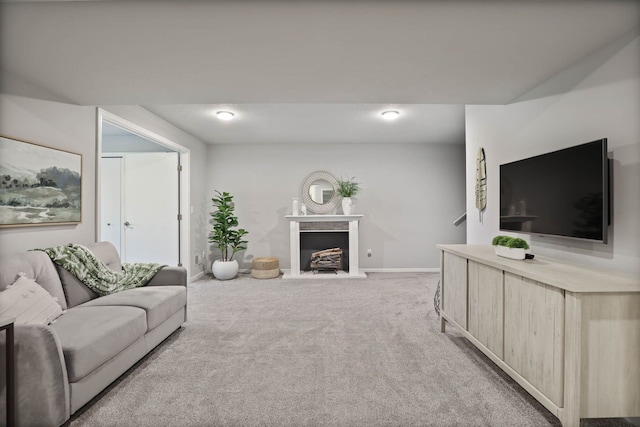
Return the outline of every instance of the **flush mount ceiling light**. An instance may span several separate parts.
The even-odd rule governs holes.
[[[229,111],[218,111],[216,114],[216,115],[220,120],[227,121],[232,120],[234,117],[234,113],[233,113]]]
[[[386,120],[392,121],[398,118],[400,114],[398,111],[393,110],[389,110],[381,113],[382,117]]]

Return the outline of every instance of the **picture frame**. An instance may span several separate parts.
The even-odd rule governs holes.
[[[6,136],[0,134],[0,228],[55,225],[69,225],[80,224],[82,220],[82,155],[80,154]]]

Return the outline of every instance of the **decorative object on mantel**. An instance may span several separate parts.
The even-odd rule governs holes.
[[[358,193],[360,189],[360,183],[356,182],[354,177],[352,178],[348,178],[345,180],[341,178],[339,179],[336,191],[342,198],[342,207],[344,215],[350,215],[352,208],[352,197]]]
[[[233,258],[236,252],[247,249],[247,241],[242,238],[249,233],[243,228],[233,229],[238,226],[238,220],[234,213],[235,207],[233,201],[233,196],[226,192],[221,193],[216,190],[217,196],[211,199],[217,210],[211,214],[214,222],[213,227],[213,232],[209,238],[210,242],[220,249],[222,258],[214,261],[212,265],[212,272],[215,277],[220,280],[227,280],[236,277],[239,269],[239,264]]]
[[[340,201],[340,197],[336,194],[337,182],[335,177],[330,173],[326,171],[315,171],[304,178],[300,190],[302,203],[306,205],[309,212],[317,214],[327,214],[334,213]]]
[[[307,215],[307,208],[305,204],[302,204],[301,208],[300,206],[300,215]]]
[[[342,269],[342,256],[343,252],[341,248],[333,248],[312,253],[310,259],[310,265],[314,274],[320,271],[332,271],[336,273]]]
[[[293,198],[292,205],[292,215],[299,215],[299,203],[298,198]]]
[[[494,246],[496,255],[507,258],[519,260],[522,260],[526,258],[526,252],[524,252],[530,248],[528,244],[524,239],[500,235],[493,238],[492,245]]]
[[[479,147],[477,152],[476,163],[476,184],[475,188],[476,206],[479,211],[479,219],[480,223],[483,223],[483,213],[486,208],[487,190],[486,163],[484,148]]]

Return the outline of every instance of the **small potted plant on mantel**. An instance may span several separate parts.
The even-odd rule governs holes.
[[[246,250],[248,241],[242,239],[248,234],[247,230],[241,228],[235,229],[238,225],[238,220],[234,213],[235,207],[233,201],[233,196],[226,192],[221,193],[216,190],[216,197],[212,198],[212,201],[217,210],[211,214],[213,218],[213,231],[208,240],[219,248],[222,254],[221,258],[214,261],[212,265],[212,272],[215,277],[220,280],[227,280],[236,277],[239,267],[237,261],[232,258],[239,251]]]
[[[360,188],[360,183],[356,182],[354,177],[352,178],[348,178],[344,180],[341,178],[337,180],[337,186],[336,191],[338,195],[342,197],[342,209],[344,215],[350,215],[353,203],[351,198],[359,192]]]
[[[500,235],[493,238],[492,243],[495,249],[495,253],[499,256],[507,258],[521,260],[525,259],[526,255],[525,251],[529,249],[528,243],[524,239]]]

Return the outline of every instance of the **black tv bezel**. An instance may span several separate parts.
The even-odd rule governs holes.
[[[601,180],[602,184],[603,204],[602,221],[602,239],[594,239],[556,234],[552,234],[529,231],[514,230],[502,228],[502,216],[499,215],[499,230],[504,232],[519,233],[535,236],[557,238],[587,242],[608,244],[609,225],[611,225],[610,174],[610,161],[608,157],[608,143],[607,138],[601,138],[592,141],[561,149],[548,152],[538,155],[525,158],[510,162],[499,164],[500,180],[502,179],[502,167],[516,163],[555,154],[559,152],[568,151],[582,146],[599,142],[601,143],[602,173],[603,175]],[[499,214],[502,205],[502,193],[499,200]]]

